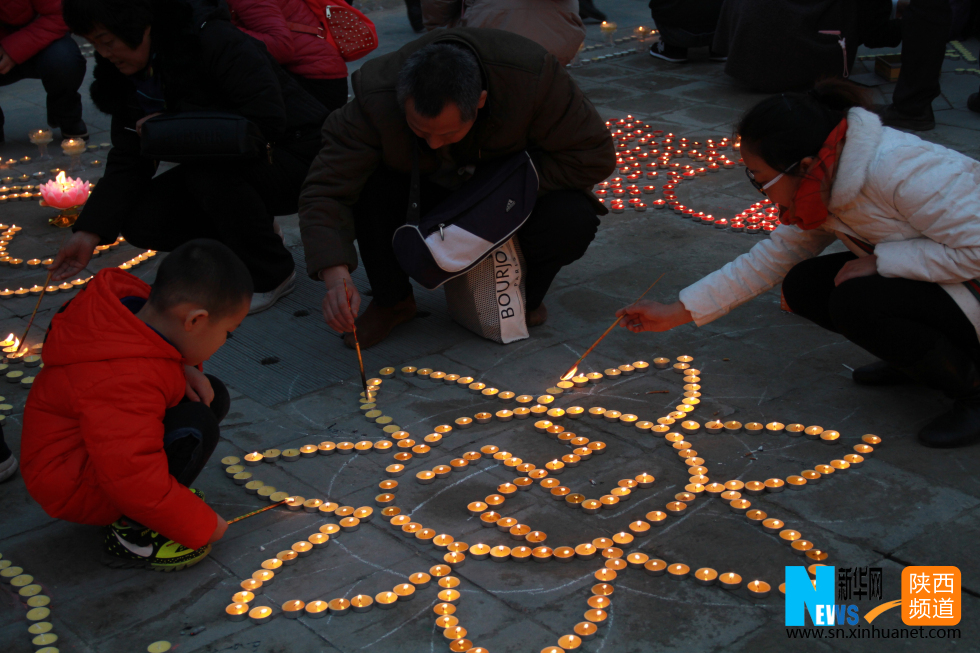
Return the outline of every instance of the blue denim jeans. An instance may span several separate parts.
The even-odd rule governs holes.
[[[15,65],[11,71],[4,75],[0,75],[0,86],[7,86],[26,78],[40,79],[47,94],[47,123],[51,126],[71,130],[82,122],[82,108],[81,97],[78,91],[85,76],[86,62],[77,45],[70,35],[66,35],[52,43],[25,62]],[[0,108],[0,134],[4,123],[2,111]]]

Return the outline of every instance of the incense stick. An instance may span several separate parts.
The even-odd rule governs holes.
[[[38,299],[30,318],[29,322],[26,328],[23,336],[20,341],[22,346],[26,346],[26,339],[33,323],[41,302],[45,294],[53,273],[53,270],[49,270],[43,287],[38,297]]]
[[[260,509],[240,516],[226,522],[229,525],[266,511],[272,509],[285,503],[287,500],[283,500]]]
[[[42,288],[28,324],[23,336],[21,339],[21,345],[26,347],[26,339],[32,325],[41,302],[47,290],[48,284],[49,286],[53,274],[53,270],[49,270]],[[64,245],[71,233],[70,231],[62,240],[59,251]]]
[[[614,328],[620,323],[624,316],[620,316],[586,351],[566,373],[561,377],[563,380],[569,378],[576,371],[578,366],[610,332]],[[636,301],[642,300],[645,295],[658,283],[665,273],[659,276]]]
[[[364,395],[365,399],[370,399],[364,367],[363,360],[356,329],[356,323],[352,322],[352,331],[358,360],[361,379],[364,390]],[[343,280],[345,291],[345,295],[351,315],[357,320],[352,308],[350,296],[346,284],[346,279]]]

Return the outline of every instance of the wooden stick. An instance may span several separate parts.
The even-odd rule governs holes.
[[[53,274],[53,270],[49,270],[44,284],[26,329],[20,343],[22,346],[26,346],[26,339],[32,325],[41,302],[46,292],[47,288],[50,283]],[[70,231],[62,240],[59,251],[64,245],[71,233]]]
[[[235,518],[228,521],[227,522],[229,525],[274,508],[283,504],[287,501],[283,500],[260,509],[240,516]]]
[[[360,376],[361,376],[365,399],[370,399],[366,378],[361,350],[360,348],[356,330],[356,324],[352,324],[352,331],[359,364]],[[352,308],[350,296],[346,284],[346,279],[343,280],[345,291],[345,295],[351,315],[357,320]]]
[[[53,273],[53,270],[49,270],[44,284],[27,326],[21,339],[20,343],[22,346],[26,346],[26,339],[33,323],[41,302],[45,294]]]
[[[582,362],[609,333],[619,324],[623,317],[621,315],[586,351],[566,373],[562,376],[562,380],[566,380],[572,376]],[[645,295],[658,283],[665,273],[662,273],[647,289],[636,301],[642,300]]]

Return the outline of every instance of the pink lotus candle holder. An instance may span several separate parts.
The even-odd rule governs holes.
[[[60,213],[49,220],[50,224],[60,228],[72,226],[76,221],[81,208],[88,199],[90,192],[90,182],[84,180],[66,177],[62,170],[55,179],[47,182],[39,187],[42,198],[41,205],[59,209]]]

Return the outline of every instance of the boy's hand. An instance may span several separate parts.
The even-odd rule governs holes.
[[[207,544],[213,544],[223,537],[228,527],[228,523],[219,515],[216,515],[217,521],[216,527]]]
[[[0,47],[0,74],[6,75],[8,73],[16,66],[16,62],[10,57],[2,47]]]
[[[184,365],[186,382],[185,396],[192,401],[203,403],[209,407],[214,397],[214,392],[210,383],[205,374],[193,366]]]
[[[644,300],[618,310],[616,315],[623,317],[619,325],[634,332],[650,331],[663,332],[694,320],[691,314],[680,301],[667,305],[652,301]]]

